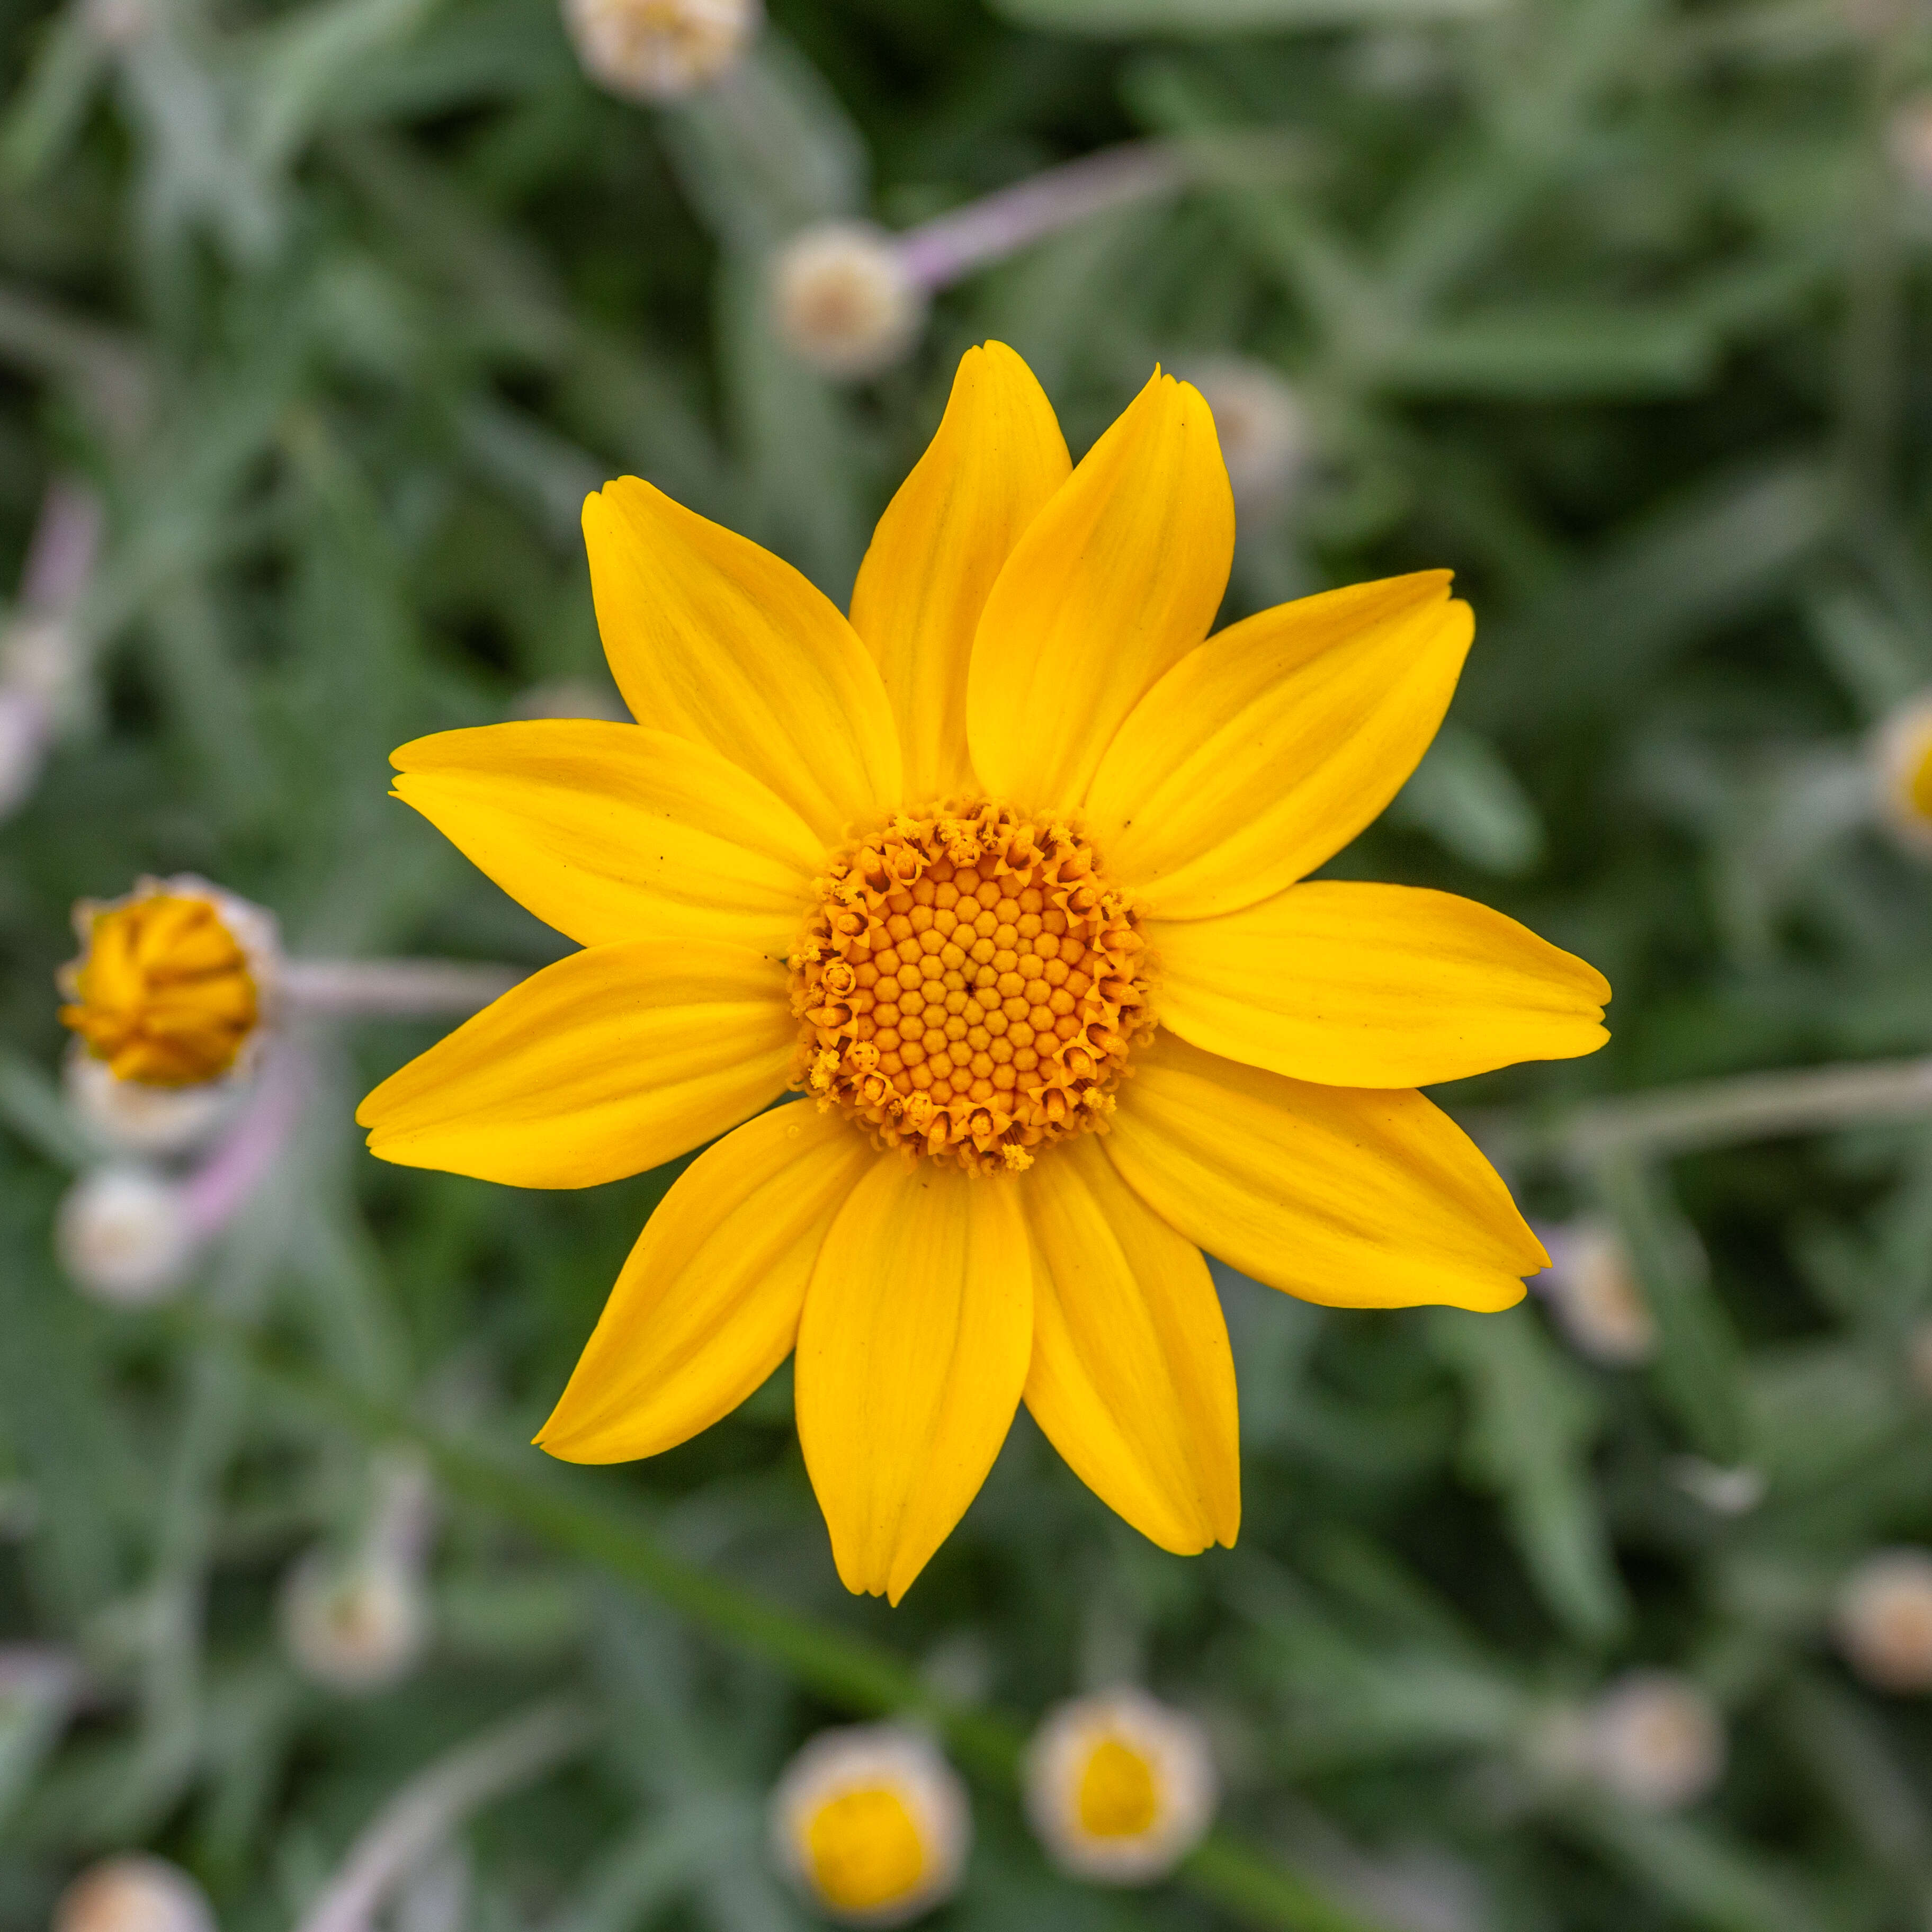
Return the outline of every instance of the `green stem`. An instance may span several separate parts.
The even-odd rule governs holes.
[[[1006,1715],[956,1706],[936,1695],[910,1664],[889,1648],[783,1609],[676,1555],[630,1514],[573,1493],[551,1475],[516,1470],[491,1452],[448,1441],[230,1324],[219,1330],[266,1380],[347,1423],[369,1439],[410,1440],[426,1456],[448,1490],[514,1521],[561,1552],[596,1564],[700,1624],[780,1666],[799,1685],[858,1714],[912,1714],[933,1724],[960,1762],[982,1781],[1009,1795],[1018,1789],[1025,1729]],[[1380,1932],[1373,1923],[1332,1902],[1312,1886],[1224,1832],[1214,1832],[1180,1868],[1176,1880],[1199,1898],[1268,1932]],[[194,1320],[202,1330],[217,1324],[205,1316]]]

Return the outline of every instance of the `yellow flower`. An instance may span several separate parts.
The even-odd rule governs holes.
[[[214,1080],[229,1072],[257,1030],[274,969],[274,936],[268,915],[204,881],[186,876],[165,880],[144,878],[132,893],[115,902],[80,902],[74,916],[84,950],[59,976],[69,1003],[58,1016],[118,1079],[158,1087],[182,1088]]]
[[[1164,1876],[1199,1843],[1209,1826],[1216,1798],[1216,1779],[1205,1735],[1194,1719],[1135,1689],[1122,1689],[1070,1701],[1050,1712],[1030,1745],[1026,1762],[1025,1796],[1028,1817],[1057,1863],[1076,1875],[1102,1883],[1148,1884]]]
[[[1304,879],[1380,812],[1438,728],[1472,632],[1440,572],[1322,594],[1208,634],[1229,572],[1234,512],[1210,415],[1196,392],[1158,374],[1076,469],[1038,384],[1007,348],[969,351],[936,437],[881,519],[845,619],[795,570],[630,478],[589,499],[584,519],[600,628],[635,724],[539,721],[444,734],[400,749],[396,789],[510,892],[584,948],[528,980],[375,1090],[359,1115],[380,1156],[530,1186],[584,1186],[647,1168],[716,1137],[652,1215],[539,1442],[567,1460],[622,1461],[668,1449],[729,1412],[794,1350],[800,1438],[846,1584],[898,1600],[977,1492],[1022,1399],[1076,1472],[1126,1520],[1170,1551],[1233,1541],[1240,1519],[1234,1376],[1203,1250],[1291,1294],[1336,1306],[1508,1307],[1546,1258],[1488,1163],[1416,1086],[1600,1044],[1601,976],[1501,915],[1439,892]],[[766,1108],[791,1084],[818,1103]]]
[[[968,1797],[957,1775],[930,1742],[916,1733],[884,1724],[841,1727],[819,1732],[792,1760],[772,1794],[770,1831],[776,1861],[827,1915],[845,1924],[874,1928],[901,1924],[940,1902],[956,1889],[970,1843]]]

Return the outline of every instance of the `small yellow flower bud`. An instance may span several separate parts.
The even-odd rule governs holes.
[[[771,1832],[775,1859],[821,1910],[844,1924],[877,1928],[902,1924],[950,1896],[957,1885],[970,1840],[967,1796],[956,1773],[927,1740],[892,1726],[845,1727],[820,1733],[798,1752],[782,1777],[771,1798]]]
[[[1627,1247],[1614,1228],[1600,1221],[1584,1220],[1546,1232],[1546,1245],[1552,1261],[1552,1269],[1534,1284],[1546,1298],[1558,1325],[1579,1353],[1607,1366],[1626,1366],[1642,1363],[1654,1354],[1658,1340],[1655,1324]]]
[[[758,28],[762,13],[757,0],[565,0],[565,20],[582,64],[592,78],[614,94],[639,100],[666,101],[689,95],[719,78],[740,57]]]
[[[56,1248],[64,1268],[76,1286],[92,1299],[119,1307],[145,1307],[164,1299],[183,1282],[193,1256],[196,1240],[181,1190],[176,1184],[140,1166],[111,1166],[87,1173],[71,1187],[61,1203],[56,1228]]]
[[[1026,1802],[1029,1820],[1057,1863],[1077,1876],[1105,1883],[1129,1885],[1150,1883],[1165,1876],[1204,1835],[1215,1807],[1217,1781],[1204,1733],[1193,1718],[1136,1690],[1124,1689],[1064,1702],[1048,1714],[1029,1748],[1026,1769]]]
[[[1727,1753],[1721,1718],[1708,1694],[1688,1679],[1663,1670],[1639,1670],[1628,1672],[1610,1685],[1585,1714],[1582,1745],[1586,1767],[1604,1787],[1634,1805],[1658,1811],[1679,1809],[1707,1795],[1721,1778]]]
[[[1880,809],[1892,830],[1901,842],[1922,854],[1932,855],[1932,692],[1926,692],[1898,706],[1881,724],[1873,742],[1872,758]]]
[[[857,378],[877,374],[909,353],[924,322],[926,297],[912,277],[890,235],[870,223],[826,222],[800,232],[780,250],[772,268],[772,296],[777,333],[799,359],[829,376]]]
[[[274,964],[274,930],[268,914],[197,879],[181,878],[166,881],[145,879],[124,899],[105,904],[82,901],[75,910],[83,952],[61,974],[61,988],[69,1000],[59,1016],[120,1078],[164,1088],[187,1086],[217,1078],[230,1070],[254,1036],[262,1016]]]
[[[280,1604],[282,1634],[290,1658],[302,1675],[331,1689],[352,1694],[373,1692],[399,1682],[418,1664],[427,1646],[430,1625],[426,1594],[415,1564],[380,1553],[344,1560],[317,1550],[298,1559],[284,1582]]]
[[[1839,1643],[1855,1672],[1876,1688],[1899,1694],[1932,1690],[1932,1552],[1912,1547],[1876,1552],[1857,1566],[1844,1580],[1837,1595],[1834,1620]]]
[[[52,1932],[215,1932],[215,1920],[204,1892],[188,1874],[164,1860],[146,1854],[126,1854],[104,1860],[85,1870],[62,1894],[53,1913]]]

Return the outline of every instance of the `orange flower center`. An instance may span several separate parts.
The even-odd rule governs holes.
[[[74,1002],[62,1008],[59,1016],[121,1079],[152,1085],[185,1087],[214,1078],[227,1071],[260,1016],[257,990],[243,950],[208,899],[151,892],[100,913],[94,920],[86,950],[64,981]]]
[[[1097,1744],[1088,1758],[1080,1779],[1077,1800],[1080,1823],[1088,1834],[1102,1838],[1140,1837],[1151,1829],[1160,1815],[1159,1798],[1153,1770],[1145,1756],[1116,1738],[1108,1738]]]
[[[1085,841],[1062,824],[1031,824],[1004,806],[973,801],[898,819],[835,864],[790,962],[791,1004],[802,1024],[797,1083],[868,1128],[879,1142],[980,1172],[1024,1169],[1039,1148],[1102,1124],[1135,1038],[1152,1028],[1136,917],[1107,883]]]
[[[920,1830],[898,1793],[881,1786],[849,1790],[825,1804],[812,1819],[806,1831],[808,1853],[816,1884],[825,1899],[837,1910],[859,1913],[874,1912],[907,1898],[916,1890],[925,1875],[927,1859]]]

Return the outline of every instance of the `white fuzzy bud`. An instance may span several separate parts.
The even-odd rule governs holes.
[[[1913,1390],[1922,1397],[1932,1400],[1932,1319],[1916,1324],[1907,1339],[1905,1358],[1907,1377]]]
[[[1657,1330],[1628,1250],[1618,1233],[1606,1223],[1586,1220],[1546,1232],[1546,1246],[1551,1256],[1551,1270],[1535,1281],[1563,1334],[1581,1354],[1609,1366],[1624,1366],[1642,1363],[1655,1353]]]
[[[209,1141],[232,1112],[248,1083],[230,1078],[182,1088],[163,1088],[118,1078],[106,1064],[82,1048],[70,1052],[62,1072],[68,1102],[96,1137],[125,1153],[157,1157],[188,1153]]]
[[[1270,368],[1252,360],[1230,358],[1208,362],[1185,372],[1209,406],[1238,511],[1255,512],[1273,507],[1289,497],[1306,472],[1313,448],[1306,407],[1294,388]]]
[[[88,1868],[61,1894],[52,1916],[52,1932],[216,1932],[216,1922],[204,1892],[189,1875],[166,1860],[136,1852],[109,1858]]]
[[[328,1688],[352,1694],[371,1693],[399,1682],[419,1663],[430,1636],[428,1598],[416,1565],[377,1554],[344,1560],[328,1551],[314,1550],[298,1560],[284,1583],[280,1604],[282,1633],[289,1657],[301,1674]]]
[[[162,1300],[181,1286],[188,1271],[197,1243],[180,1188],[142,1166],[116,1165],[97,1168],[76,1182],[62,1201],[56,1226],[56,1247],[62,1264],[76,1286],[92,1299],[123,1308],[141,1307]]]
[[[541,682],[525,688],[512,704],[509,716],[518,720],[589,720],[630,723],[630,715],[617,692],[605,681],[569,678]]]
[[[771,287],[775,326],[781,339],[800,360],[827,376],[852,380],[878,373],[908,355],[924,325],[926,297],[910,272],[895,241],[885,230],[868,223],[835,220],[801,232],[778,251],[772,265]]]
[[[757,0],[563,0],[566,23],[584,69],[594,80],[614,94],[633,100],[660,102],[687,97],[718,80],[742,55],[759,28],[762,13]]]
[[[844,1727],[820,1732],[800,1749],[781,1777],[770,1800],[770,1831],[774,1860],[820,1910],[841,1923],[866,1928],[901,1925],[941,1901],[956,1888],[970,1842],[970,1810],[964,1786],[932,1742],[917,1734],[887,1724]]]
[[[1218,1783],[1205,1732],[1194,1718],[1135,1689],[1123,1688],[1062,1703],[1048,1714],[1029,1746],[1024,1772],[1028,1818],[1051,1856],[1064,1869],[1093,1882],[1120,1885],[1147,1884],[1163,1876],[1200,1841],[1212,1819]]]
[[[1706,1796],[1721,1778],[1727,1754],[1721,1716],[1710,1697],[1694,1682],[1670,1672],[1638,1669],[1613,1682],[1584,1713],[1580,1743],[1585,1768],[1604,1786],[1633,1805],[1659,1811],[1679,1809]]]
[[[1834,1606],[1834,1622],[1839,1643],[1855,1672],[1877,1688],[1900,1693],[1932,1690],[1932,1553],[1913,1547],[1876,1552],[1858,1565],[1840,1585]]]

